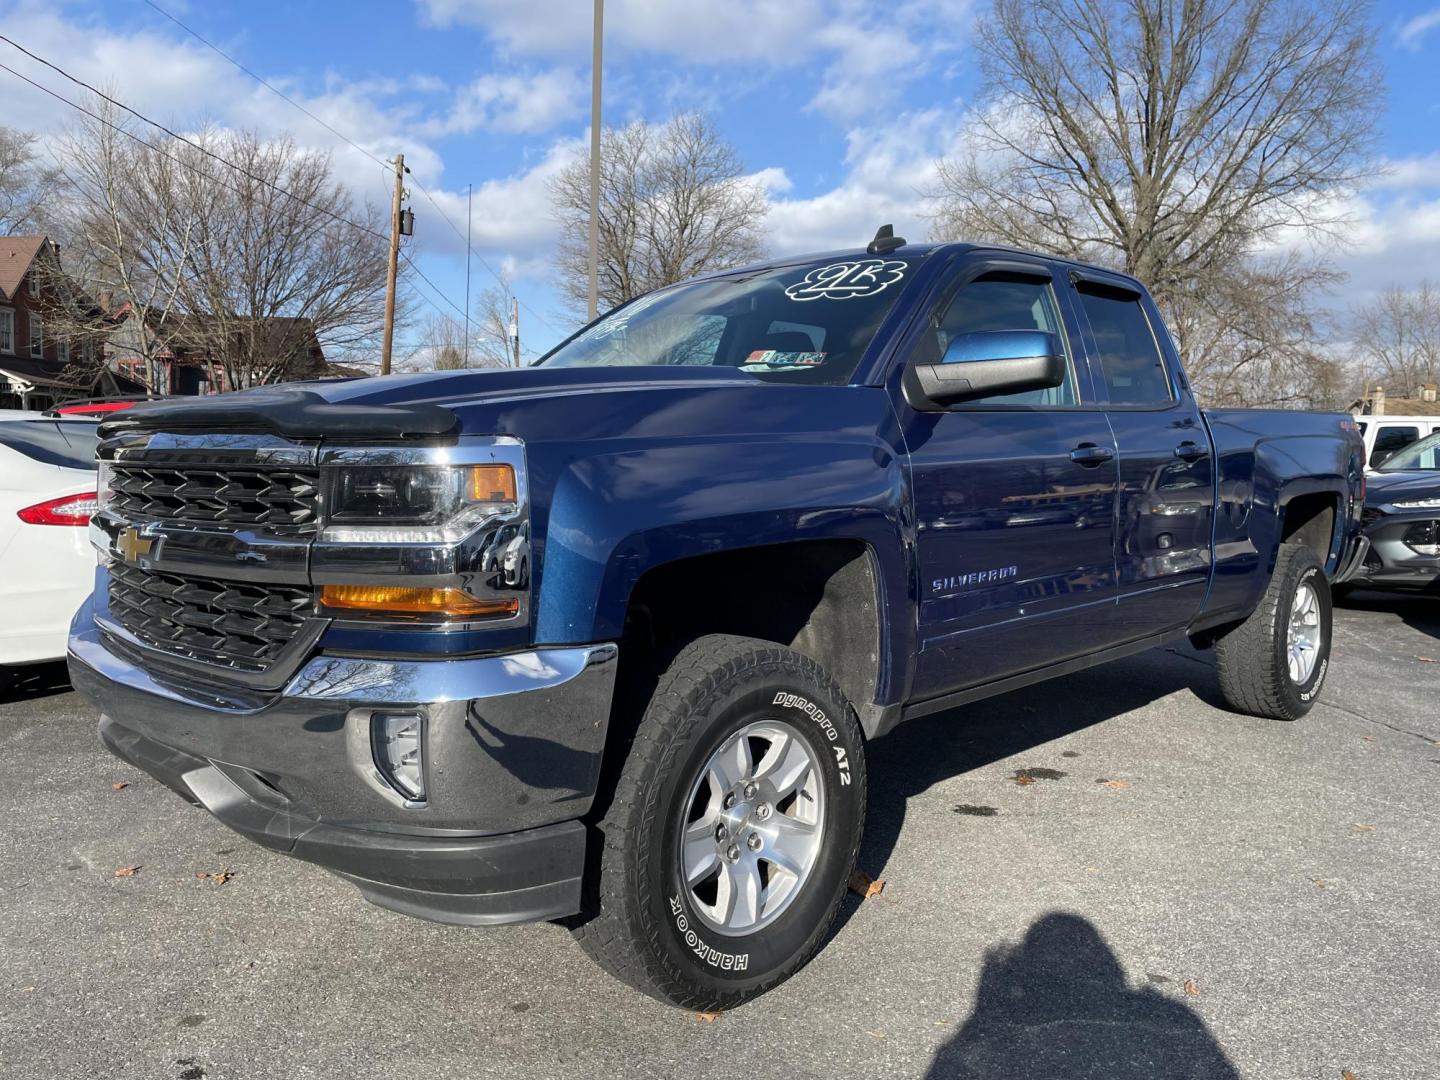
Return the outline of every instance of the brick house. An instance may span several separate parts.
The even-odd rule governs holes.
[[[0,408],[44,409],[73,398],[124,395],[142,391],[144,387],[123,375],[104,371],[96,361],[103,356],[104,337],[98,334],[69,335],[56,333],[60,300],[55,291],[61,277],[58,246],[42,235],[0,237]]]
[[[110,316],[116,325],[107,342],[106,355],[113,371],[143,381],[147,374],[147,353],[153,363],[159,392],[177,395],[212,394],[238,388],[229,386],[222,358],[213,354],[223,345],[220,320],[211,315],[172,314],[141,319],[128,305],[123,305]],[[263,320],[262,329],[266,351],[280,359],[273,382],[328,377],[339,373],[327,362],[311,321],[303,318],[274,317]],[[236,328],[231,335],[238,339],[242,331]]]
[[[230,390],[220,351],[240,352],[240,336],[256,332],[242,320],[231,320],[233,343],[227,342],[215,317],[203,314],[151,314],[141,319],[129,304],[114,305],[106,294],[91,300],[61,272],[59,247],[43,235],[0,237],[0,408],[43,409],[77,398],[139,395],[145,393],[152,364],[156,392],[172,395],[204,395]],[[289,381],[352,373],[330,365],[309,319],[276,317],[260,321],[261,351],[278,359],[267,381]],[[76,327],[76,319],[61,319],[62,304],[56,288],[67,290],[68,311],[79,301],[88,308],[82,323],[94,331],[67,335],[55,332],[58,326]]]

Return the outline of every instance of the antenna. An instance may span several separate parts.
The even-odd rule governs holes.
[[[875,255],[883,255],[895,250],[907,243],[906,238],[894,236],[893,224],[884,224],[878,229],[873,239],[866,249],[868,254]]]

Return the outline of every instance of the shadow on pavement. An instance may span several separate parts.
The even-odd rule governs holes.
[[[867,818],[857,866],[873,876],[880,878],[902,831],[908,800],[942,781],[1034,749],[1038,753],[1019,762],[1019,766],[1067,770],[1084,767],[1083,762],[1070,763],[1057,748],[1045,751],[1044,744],[1142,707],[1177,691],[1190,690],[1207,703],[1222,708],[1209,655],[1167,649],[1154,651],[950,711],[906,722],[867,747]],[[851,896],[843,906],[831,934],[837,933],[856,911],[859,901]]]
[[[972,1014],[933,1058],[926,1080],[1192,1080],[1238,1080],[1239,1074],[1200,1017],[1183,1002],[1150,987],[1130,988],[1121,963],[1091,923],[1075,914],[1050,913],[1032,925],[1020,945],[1003,945],[987,951]]]
[[[0,674],[8,677],[8,681],[0,677],[0,704],[38,699],[69,691],[71,686],[65,661],[57,661],[11,668]]]
[[[1432,590],[1421,592],[1371,590],[1358,588],[1336,599],[1336,607],[1348,610],[1394,613],[1412,628],[1431,637],[1440,638],[1440,591]]]

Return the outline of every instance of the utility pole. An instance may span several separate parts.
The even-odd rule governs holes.
[[[467,369],[470,365],[470,359],[468,347],[468,342],[471,314],[471,233],[473,213],[472,209],[473,201],[473,183],[468,185],[467,196],[466,265],[464,343],[464,364]]]
[[[509,333],[513,354],[513,363],[516,368],[521,367],[521,354],[519,330],[519,312],[518,297],[511,296],[512,306]]]
[[[392,201],[391,229],[390,238],[380,374],[387,375],[391,372],[392,349],[401,224],[401,205],[403,196],[404,154],[398,154],[394,162],[395,177]]]
[[[593,321],[598,315],[598,282],[599,206],[601,155],[601,102],[603,15],[603,0],[594,0],[590,169],[589,269],[588,303],[588,318]]]

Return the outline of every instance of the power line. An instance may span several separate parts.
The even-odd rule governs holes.
[[[274,86],[262,77],[218,47],[192,28],[151,0],[143,0],[147,5],[195,38],[242,72],[298,110],[336,137],[386,170],[388,175],[388,164]],[[431,205],[440,217],[466,246],[467,252],[474,256],[499,284],[506,285],[503,278],[484,257],[474,250],[470,240],[443,211],[424,185],[412,176],[411,183]],[[553,332],[564,336],[562,332],[516,295],[521,307]]]
[[[401,252],[401,259],[453,309],[464,318],[466,313],[435,285],[433,281],[424,273],[407,253]]]
[[[383,233],[360,224],[291,192],[281,186],[234,163],[102,92],[20,45],[4,35],[0,35],[0,40],[108,102],[236,172],[339,223],[381,240],[389,240]],[[1,69],[51,97],[187,169],[220,185],[233,193],[244,196],[244,192],[216,176],[148,141],[90,109],[69,99],[6,65],[0,64]],[[464,315],[463,310],[423,273],[409,255],[401,253],[405,261],[451,308]]]
[[[148,6],[192,36],[245,74],[295,108],[357,151],[388,171],[388,164],[338,130],[207,39],[198,32],[151,0],[143,0]]]
[[[0,33],[0,40],[39,63],[109,103],[230,169],[307,207],[338,222],[383,240],[389,238],[377,231],[308,201],[275,183],[232,162],[106,94],[47,60]],[[219,179],[168,153],[85,107],[74,102],[7,66],[1,65],[5,70],[41,91],[180,164],[224,185]],[[232,193],[244,194],[231,186]]]

